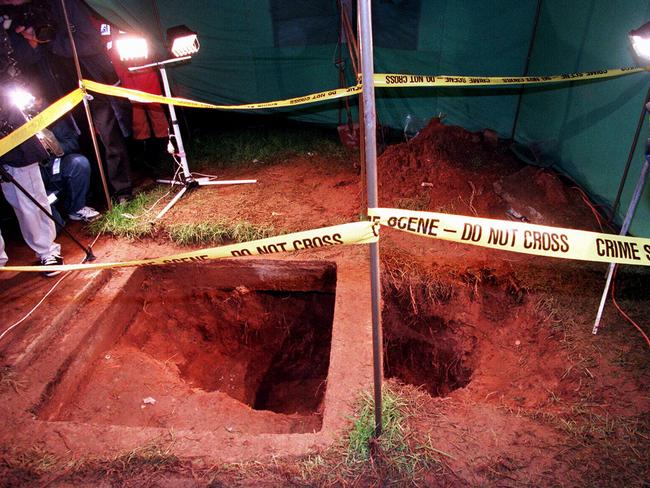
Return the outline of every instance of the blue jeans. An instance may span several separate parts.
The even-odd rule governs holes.
[[[86,205],[86,197],[89,189],[91,168],[88,160],[84,155],[74,153],[68,154],[60,158],[57,169],[57,159],[51,159],[47,165],[41,166],[41,172],[47,193],[56,192],[59,200],[64,202],[63,203],[66,214],[73,214]]]

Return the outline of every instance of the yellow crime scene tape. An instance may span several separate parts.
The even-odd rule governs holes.
[[[629,67],[623,68],[548,76],[530,77],[499,77],[430,75],[391,74],[374,74],[374,80],[377,87],[421,87],[511,85],[551,83],[609,78],[632,74],[650,70],[650,67]],[[361,82],[354,86],[320,92],[283,100],[235,105],[218,105],[177,97],[167,97],[146,92],[103,84],[89,80],[82,80],[82,88],[98,93],[126,98],[135,102],[150,103],[162,103],[188,107],[227,110],[249,110],[296,106],[357,95],[363,91]],[[78,89],[56,102],[30,121],[0,140],[0,156],[6,153],[58,119],[82,100],[83,92]]]
[[[546,76],[528,76],[520,77],[516,76],[506,77],[435,75],[387,74],[374,74],[375,87],[433,87],[456,86],[482,86],[536,84],[543,84],[601,79],[618,77],[650,70],[650,67],[625,67],[621,68]]]
[[[567,259],[650,266],[650,239],[629,237],[608,234],[492,219],[438,213],[385,208],[371,208],[368,213],[372,220],[386,226],[421,236],[503,250],[535,255]]]
[[[218,105],[196,101],[178,97],[168,97],[160,95],[156,95],[141,91],[103,84],[88,80],[83,80],[82,85],[88,90],[98,93],[127,98],[135,102],[152,103],[150,102],[169,104],[188,107],[227,110],[245,110],[295,106],[311,103],[341,98],[361,93],[362,89],[361,85],[325,91],[294,98],[282,100],[258,103],[254,103],[235,105]]]
[[[77,89],[57,101],[27,122],[0,140],[0,156],[5,154],[54,122],[71,110],[82,101],[84,95],[80,89]]]
[[[245,256],[266,255],[343,245],[366,244],[378,241],[378,232],[371,221],[362,221],[288,234],[231,245],[209,248],[156,258],[119,262],[95,263],[47,266],[12,266],[0,267],[0,271],[29,272],[88,270],[110,268],[188,263],[205,263],[210,260]]]

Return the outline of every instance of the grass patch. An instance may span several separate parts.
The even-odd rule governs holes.
[[[244,220],[232,222],[224,220],[214,222],[207,222],[195,224],[175,224],[168,227],[167,232],[170,239],[175,242],[182,245],[218,245],[227,242],[245,242],[270,237],[277,234],[273,226],[269,225],[257,225]]]
[[[116,457],[105,462],[100,462],[101,471],[105,471],[108,474],[114,473],[122,475],[137,471],[145,467],[150,470],[157,470],[180,464],[178,457],[171,452],[174,444],[174,436],[171,432],[168,440],[160,438],[153,440],[142,446],[136,448],[128,452],[123,453]]]
[[[381,260],[382,268],[382,277],[384,285],[384,297],[393,295],[401,299],[409,301],[414,315],[419,314],[417,303],[429,303],[444,304],[449,302],[454,294],[453,279],[440,270],[434,269],[427,269],[417,262],[413,256],[403,251],[387,249],[382,252]]]
[[[301,476],[305,484],[320,486],[325,485],[330,486],[349,483],[362,486],[390,486],[422,485],[425,475],[442,474],[445,468],[444,458],[452,458],[449,454],[435,448],[429,436],[421,434],[411,426],[410,419],[417,416],[420,404],[426,396],[421,390],[392,381],[384,385],[382,400],[383,434],[377,439],[373,439],[374,425],[374,397],[369,393],[362,395],[357,405],[357,410],[350,432],[343,441],[323,454],[309,457],[301,463]]]
[[[17,393],[21,390],[26,389],[28,383],[24,380],[19,378],[16,372],[9,366],[0,367],[0,392],[4,392],[11,389]]]
[[[65,459],[39,447],[33,447],[24,451],[15,449],[0,451],[0,479],[8,484],[0,482],[0,486],[45,486],[56,481],[72,486],[103,486],[107,482],[112,486],[152,486],[150,480],[158,474],[181,472],[186,468],[172,451],[175,442],[174,433],[170,433],[151,440],[143,445],[109,458],[93,458]]]
[[[270,237],[280,233],[271,225],[258,225],[245,220],[220,220],[213,222],[187,223],[181,224],[168,224],[152,221],[168,199],[162,199],[167,192],[165,188],[156,188],[151,190],[139,193],[132,201],[125,204],[115,205],[111,211],[106,213],[99,219],[89,224],[87,228],[90,233],[105,233],[131,240],[166,234],[169,239],[177,244],[190,246],[245,242]]]
[[[156,202],[160,199],[167,193],[167,189],[159,187],[151,190],[140,192],[129,202],[113,206],[112,210],[108,211],[95,221],[88,225],[88,229],[92,234],[103,233],[113,234],[112,235],[129,239],[134,239],[153,236],[154,232],[152,221],[156,214],[160,209],[153,208]]]
[[[311,156],[316,154],[331,158],[341,158],[346,155],[346,151],[334,134],[317,129],[275,129],[261,128],[234,132],[198,135],[194,138],[190,154],[192,161],[200,167],[207,168],[216,168],[270,164],[287,157],[297,155],[304,155]]]
[[[368,392],[363,394],[358,406],[359,412],[357,417],[349,434],[349,439],[346,460],[348,464],[369,460],[371,443],[377,442],[386,450],[404,451],[407,447],[404,441],[404,415],[403,411],[407,404],[405,400],[387,387],[383,393],[382,400],[383,431],[381,441],[371,440],[373,435],[375,426],[374,411],[374,397]]]
[[[423,195],[419,195],[414,197],[407,197],[395,199],[393,202],[395,208],[410,210],[415,211],[424,211],[428,210],[429,206],[430,197]]]

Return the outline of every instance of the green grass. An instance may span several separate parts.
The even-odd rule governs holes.
[[[193,139],[189,157],[197,167],[210,168],[216,168],[270,164],[291,156],[298,155],[312,156],[316,154],[331,158],[342,158],[345,154],[345,149],[334,135],[317,129],[249,129],[244,131],[199,135]]]
[[[166,230],[169,237],[172,241],[182,245],[219,245],[228,242],[245,242],[270,237],[277,234],[273,226],[269,225],[256,225],[242,220],[233,222],[225,220],[221,220],[216,222],[206,222],[195,224],[175,224],[168,226]]]
[[[374,408],[374,397],[369,393],[365,393],[360,401],[358,415],[350,432],[346,460],[349,464],[367,460],[370,455],[370,443],[375,429]],[[407,405],[405,400],[388,388],[382,394],[382,402],[383,432],[381,437],[380,444],[384,449],[402,451],[407,448],[404,442],[405,422],[403,410]]]
[[[158,201],[167,191],[163,188],[157,188],[152,190],[141,192],[132,201],[125,204],[115,206],[98,220],[89,224],[88,231],[94,234],[101,232],[132,240],[145,238],[163,234],[175,243],[188,246],[205,245],[218,245],[226,243],[246,242],[273,236],[280,233],[271,225],[259,225],[243,220],[221,220],[214,222],[167,224],[161,221],[154,224],[153,220],[169,198]]]
[[[153,236],[154,228],[152,222],[157,213],[162,207],[152,208],[156,202],[168,191],[164,188],[157,188],[152,190],[141,192],[136,195],[133,200],[127,203],[113,206],[112,210],[107,212],[99,219],[89,224],[88,229],[91,233],[96,234],[102,232],[129,239],[134,239]]]
[[[398,385],[386,384],[383,391],[382,403],[383,432],[379,438],[373,438],[374,428],[374,398],[370,393],[363,394],[357,405],[357,412],[354,417],[352,427],[343,441],[323,454],[307,458],[301,465],[301,475],[305,483],[319,485],[334,485],[355,482],[365,485],[374,485],[379,481],[381,486],[394,486],[416,485],[421,482],[425,473],[442,473],[445,465],[441,458],[452,456],[433,447],[431,438],[418,433],[410,424],[409,420],[416,415],[424,394],[415,388]]]

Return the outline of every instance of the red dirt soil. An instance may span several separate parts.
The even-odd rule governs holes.
[[[448,454],[445,473],[429,474],[422,486],[585,486],[644,486],[650,476],[646,453],[650,447],[650,359],[638,334],[608,305],[601,334],[592,337],[590,330],[602,286],[604,265],[536,257],[432,240],[384,229],[382,235],[385,365],[386,375],[423,388],[428,394],[413,424],[432,438],[436,448]],[[524,166],[509,153],[506,146],[434,119],[416,138],[390,147],[379,158],[380,205],[504,219],[511,208],[535,223],[599,230],[592,213],[579,194],[551,171]],[[223,171],[222,178],[258,178],[257,185],[199,189],[183,200],[165,217],[165,222],[188,223],[225,219],[267,224],[288,232],[357,220],[361,203],[361,185],[350,161],[328,161],[318,154],[311,157],[296,157],[267,167]],[[186,343],[197,342],[196,331],[181,330],[170,344],[165,330],[180,330],[165,311],[145,307],[150,320],[160,328],[159,336],[149,334],[142,314],[123,339],[95,365],[96,383],[110,384],[122,373],[141,392],[143,386],[154,385],[149,396],[162,396],[161,389],[176,389],[175,398],[185,398],[190,390],[219,388],[191,359],[178,355]],[[162,416],[153,413],[158,404],[140,409],[143,394],[123,392],[137,415],[125,414],[124,425],[182,425],[185,414],[199,402],[211,402],[218,395],[226,417],[251,408],[251,391],[237,388],[231,392],[202,392],[177,407],[166,405]],[[252,432],[305,431],[314,428],[313,418],[268,412],[256,412],[242,425],[232,425]],[[619,299],[630,313],[643,321],[650,311],[647,273],[629,269]],[[131,245],[99,244],[107,259],[125,259],[133,255],[159,255],[174,248],[162,241]],[[1,282],[4,303],[10,303],[8,321],[14,321],[33,300],[19,292],[34,280],[23,277]],[[83,422],[87,411],[103,421],[116,423],[115,417],[103,416],[99,393],[79,401],[79,410],[69,410],[65,415]],[[300,259],[329,258],[328,253],[366,268],[366,254],[345,248],[324,253],[299,252]],[[246,486],[267,481],[253,470],[237,478],[226,476],[216,481]],[[4,354],[5,361],[38,333],[27,325]],[[300,484],[300,479],[282,477],[270,485]],[[342,359],[351,369],[361,359],[353,354]],[[332,358],[342,349],[341,342],[332,341]],[[157,481],[165,485],[174,475],[165,472]],[[343,341],[357,341],[352,327]],[[251,459],[245,447],[239,453],[243,461]],[[380,480],[364,479],[359,484],[380,484]],[[250,327],[264,315],[260,309]]]

